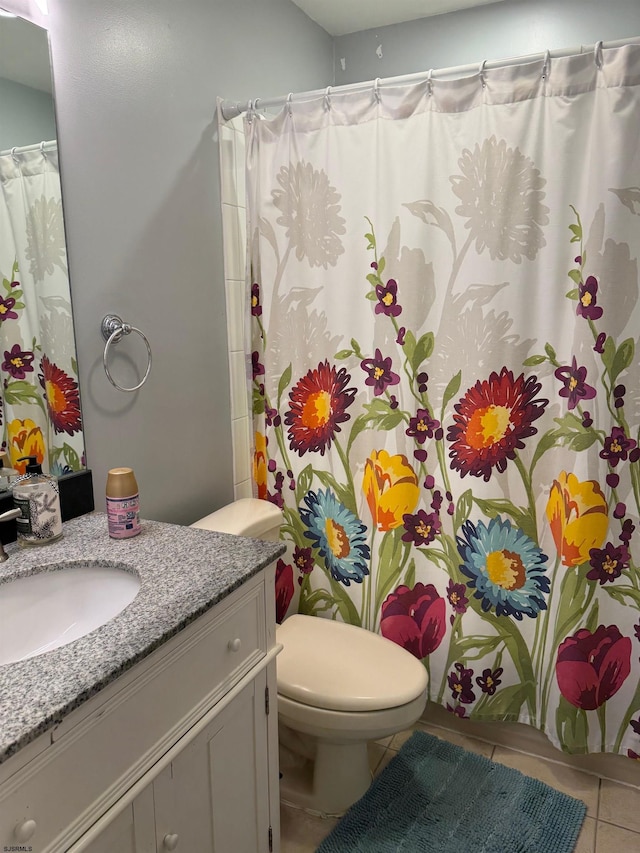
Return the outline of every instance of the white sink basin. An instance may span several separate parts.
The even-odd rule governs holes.
[[[0,584],[0,664],[7,664],[43,654],[53,649],[66,645],[103,625],[123,610],[135,597],[140,587],[139,576],[123,569],[91,563],[70,563],[62,567],[17,579]]]

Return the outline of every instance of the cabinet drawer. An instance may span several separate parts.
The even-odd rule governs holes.
[[[264,583],[260,577],[247,583],[135,666],[121,680],[126,684],[120,691],[107,690],[108,699],[100,701],[100,694],[68,716],[53,733],[54,743],[0,787],[0,847],[20,844],[14,829],[26,821],[35,821],[36,829],[27,843],[38,853],[58,853],[65,850],[214,705],[225,693],[267,653]]]

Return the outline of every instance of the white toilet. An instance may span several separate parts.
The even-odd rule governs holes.
[[[281,796],[282,801],[322,814],[340,815],[365,793],[371,782],[367,743],[412,727],[423,712],[427,697],[427,676],[424,666],[406,650],[379,635],[361,628],[332,620],[296,614],[288,618],[277,629],[277,641],[284,646],[277,659],[278,705],[280,742]],[[194,527],[277,541],[282,518],[282,512],[273,503],[255,499],[241,499],[194,523]]]

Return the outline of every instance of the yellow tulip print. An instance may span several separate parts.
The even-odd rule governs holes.
[[[266,438],[260,431],[255,431],[255,445],[253,465],[253,475],[257,488],[259,498],[264,499],[267,497],[267,443]]]
[[[593,480],[581,481],[573,474],[562,471],[552,485],[547,503],[546,512],[557,551],[563,565],[570,567],[576,566],[588,561],[590,549],[601,548],[607,534],[608,526],[608,508],[606,499],[598,483]]]
[[[15,419],[7,424],[8,444],[12,466],[22,474],[26,471],[26,461],[18,462],[20,458],[27,456],[35,456],[39,464],[43,463],[45,456],[45,445],[44,438],[41,428],[32,419]]]
[[[405,455],[401,454],[390,455],[386,450],[373,450],[365,463],[362,488],[375,525],[379,531],[390,531],[403,525],[403,515],[412,513],[416,508],[420,494],[417,477]]]

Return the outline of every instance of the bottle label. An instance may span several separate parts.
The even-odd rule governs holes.
[[[140,533],[141,527],[139,516],[139,493],[128,497],[118,498],[107,497],[106,500],[109,536],[113,538],[126,538],[134,536]]]
[[[62,526],[58,491],[53,483],[50,489],[43,491],[35,491],[27,497],[13,495],[14,505],[21,510],[21,516],[16,519],[17,532],[19,541],[37,544],[58,539],[62,534]]]
[[[29,502],[29,498],[19,498],[14,495],[13,500],[15,507],[21,510],[21,516],[16,519],[17,533],[22,536],[26,536],[30,535],[32,530],[31,525],[31,520]]]

